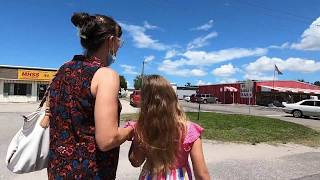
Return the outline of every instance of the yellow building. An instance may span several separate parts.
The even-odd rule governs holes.
[[[32,67],[14,66],[4,65],[0,65],[0,102],[35,102],[41,100],[50,82],[53,78],[57,70],[57,69],[44,68]]]

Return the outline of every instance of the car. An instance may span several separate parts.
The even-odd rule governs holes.
[[[196,94],[192,94],[190,97],[190,102],[197,102],[196,98]]]
[[[134,90],[132,94],[130,94],[130,105],[134,106],[135,107],[140,107],[141,95],[141,91],[139,90]]]
[[[287,103],[283,102],[283,107],[284,105],[283,111],[292,115],[297,118],[304,116],[308,117],[309,116],[320,117],[320,100],[310,99],[306,99],[308,100],[303,100],[296,103]]]
[[[208,103],[215,103],[217,102],[217,98],[210,94],[196,94],[196,102],[201,103],[207,104]]]
[[[184,98],[183,99],[188,102],[190,102],[190,96],[184,96]]]

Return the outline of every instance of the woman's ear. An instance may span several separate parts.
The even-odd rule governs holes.
[[[107,46],[110,53],[111,50],[112,55],[115,55],[116,52],[115,47],[115,42],[116,38],[114,36],[110,36],[107,40]]]

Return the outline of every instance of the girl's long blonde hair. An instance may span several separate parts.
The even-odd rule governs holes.
[[[143,80],[143,84],[141,94],[141,109],[135,132],[137,136],[146,150],[146,154],[147,160],[153,173],[158,173],[160,172],[164,173],[175,165],[177,158],[180,144],[184,139],[186,131],[186,125],[187,119],[185,114],[179,106],[177,96],[174,90],[168,81],[159,75],[151,75],[145,77]]]

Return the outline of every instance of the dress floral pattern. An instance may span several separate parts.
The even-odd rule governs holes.
[[[72,60],[64,64],[58,71],[50,87],[50,108],[52,116],[50,118],[50,141],[48,170],[48,179],[115,179],[119,156],[119,147],[113,149],[107,152],[103,152],[98,149],[95,139],[95,132],[94,111],[95,99],[90,92],[91,81],[95,72],[102,66],[98,58],[86,58],[80,55],[76,55]],[[121,105],[119,101],[119,115],[121,110]]]

